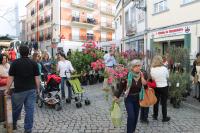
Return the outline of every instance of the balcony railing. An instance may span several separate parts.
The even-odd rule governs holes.
[[[136,26],[137,25],[129,24],[126,30],[126,36],[130,36],[136,34]]]
[[[39,5],[39,10],[43,9],[43,3],[42,3],[40,4]]]
[[[113,28],[114,30],[114,24],[113,24],[109,22],[102,22],[101,25],[102,27]]]
[[[82,41],[93,40],[94,39],[94,35],[92,34],[87,34],[87,35],[73,36],[72,35],[72,40],[75,41]]]
[[[35,13],[35,11],[33,10],[31,10],[31,15],[32,17]]]
[[[97,23],[95,19],[93,18],[87,18],[86,20],[86,18],[82,20],[84,21],[80,21],[80,17],[77,17],[73,16],[72,19],[72,21],[86,23],[96,25]]]
[[[43,41],[44,40],[44,36],[39,36],[39,41]]]
[[[45,23],[47,23],[51,21],[51,17],[50,16],[46,16],[45,19]]]
[[[43,25],[44,24],[44,20],[42,19],[40,19],[39,22],[39,26]]]
[[[35,26],[35,24],[31,24],[31,30],[34,30]]]
[[[101,7],[101,10],[104,14],[113,15],[115,14],[113,10],[111,8],[105,7]]]
[[[74,5],[79,7],[82,8],[89,8],[94,9],[98,6],[94,3],[90,2],[82,3],[74,1],[72,1],[72,5],[73,3]]]
[[[45,0],[45,6],[49,5],[51,1],[49,0]]]

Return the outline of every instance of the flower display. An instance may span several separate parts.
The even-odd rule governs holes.
[[[120,64],[114,68],[106,68],[106,72],[108,73],[108,84],[112,84],[114,81],[119,80],[126,78],[127,78],[128,73],[128,69],[123,66],[123,65]]]
[[[91,66],[93,70],[97,71],[101,70],[105,68],[105,65],[102,59],[98,59],[97,61],[91,63]]]

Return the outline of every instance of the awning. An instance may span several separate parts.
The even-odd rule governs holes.
[[[0,42],[0,46],[6,47],[10,47],[10,42]]]

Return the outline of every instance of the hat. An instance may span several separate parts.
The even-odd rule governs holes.
[[[132,68],[133,67],[138,65],[142,65],[142,64],[141,60],[137,59],[133,59],[135,60],[132,60],[130,64]]]

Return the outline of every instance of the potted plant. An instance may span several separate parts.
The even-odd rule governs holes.
[[[189,78],[189,73],[185,72],[183,73],[179,73],[175,72],[177,73],[171,73],[170,76],[169,80],[170,82],[169,93],[170,97],[170,101],[173,105],[175,108],[179,108],[180,106],[180,104],[184,97],[183,96],[183,95],[187,90]]]

